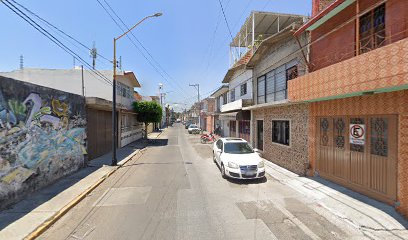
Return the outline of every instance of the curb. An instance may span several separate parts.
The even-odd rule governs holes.
[[[121,161],[120,161],[116,167],[102,177],[95,183],[86,190],[79,195],[73,200],[52,216],[44,222],[32,232],[27,236],[23,239],[32,240],[38,237],[52,226],[56,222],[62,217],[71,209],[81,202],[84,198],[96,188],[110,176],[123,166],[130,160],[139,153],[142,153],[142,150],[138,150],[131,154]],[[163,133],[161,132],[157,135],[156,139]]]

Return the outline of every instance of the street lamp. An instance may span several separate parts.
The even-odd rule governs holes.
[[[111,165],[116,167],[117,163],[116,151],[117,143],[117,137],[116,108],[116,69],[117,65],[116,60],[116,41],[126,35],[130,32],[137,26],[144,21],[149,18],[162,16],[162,13],[156,13],[156,14],[148,16],[144,18],[140,21],[137,23],[127,31],[118,37],[113,40],[114,47],[113,64],[113,89],[112,110],[112,161]]]

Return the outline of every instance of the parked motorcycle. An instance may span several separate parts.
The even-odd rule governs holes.
[[[207,134],[205,134],[201,135],[200,139],[201,143],[205,144],[206,143],[215,142],[216,140],[215,136],[211,133]]]

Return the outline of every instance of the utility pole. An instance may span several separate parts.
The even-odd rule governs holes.
[[[124,36],[128,34],[130,32],[137,26],[144,21],[149,18],[156,17],[158,17],[162,15],[162,13],[156,13],[156,14],[145,17],[121,35],[118,37],[113,39],[113,49],[114,51],[112,64],[113,62],[113,74],[112,101],[112,161],[111,165],[116,167],[117,163],[116,149],[117,145],[117,134],[116,113],[116,70],[117,66],[116,51],[116,41],[120,39]],[[96,57],[97,53],[96,51],[93,53],[91,49],[91,56],[95,55]],[[94,46],[95,51],[96,50],[96,49]]]
[[[84,72],[83,65],[81,65],[81,69],[82,81],[82,96],[85,96],[85,92],[84,79]]]
[[[201,121],[200,117],[201,119],[200,114],[201,110],[200,97],[200,88],[199,84],[189,84],[189,86],[195,87],[197,91],[198,95],[197,94],[198,100],[198,124],[201,129]]]

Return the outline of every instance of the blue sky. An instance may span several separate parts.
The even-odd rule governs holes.
[[[196,98],[196,91],[187,85],[191,83],[199,83],[203,97],[208,96],[210,91],[220,86],[222,80],[229,66],[229,47],[230,39],[226,25],[222,15],[218,0],[152,0],[148,1],[112,0],[105,0],[120,16],[127,25],[132,25],[144,17],[161,11],[164,15],[158,18],[149,19],[136,28],[133,32],[154,59],[153,61],[148,54],[144,53],[158,69],[162,68],[167,73],[161,72],[165,79],[154,69],[130,41],[124,37],[118,42],[117,55],[122,56],[123,68],[135,72],[142,85],[141,93],[145,95],[157,95],[159,82],[164,84],[164,91],[169,92],[166,100],[172,103],[181,103],[190,105]],[[121,31],[106,13],[96,0],[74,0],[66,1],[44,0],[39,1],[15,0],[90,47],[95,40],[98,52],[109,59],[113,57],[113,37],[120,35]],[[2,32],[0,39],[2,56],[0,60],[0,71],[10,71],[19,68],[19,55],[24,55],[24,67],[53,68],[73,68],[73,58],[55,45],[0,3],[0,28]],[[235,35],[251,11],[257,10],[309,15],[311,11],[311,0],[222,0],[227,19],[231,28],[232,34]],[[67,45],[91,64],[91,59],[87,51],[68,44]],[[111,65],[106,61],[100,58],[97,64],[97,69],[112,69]],[[217,30],[214,34],[218,21],[219,23]]]

